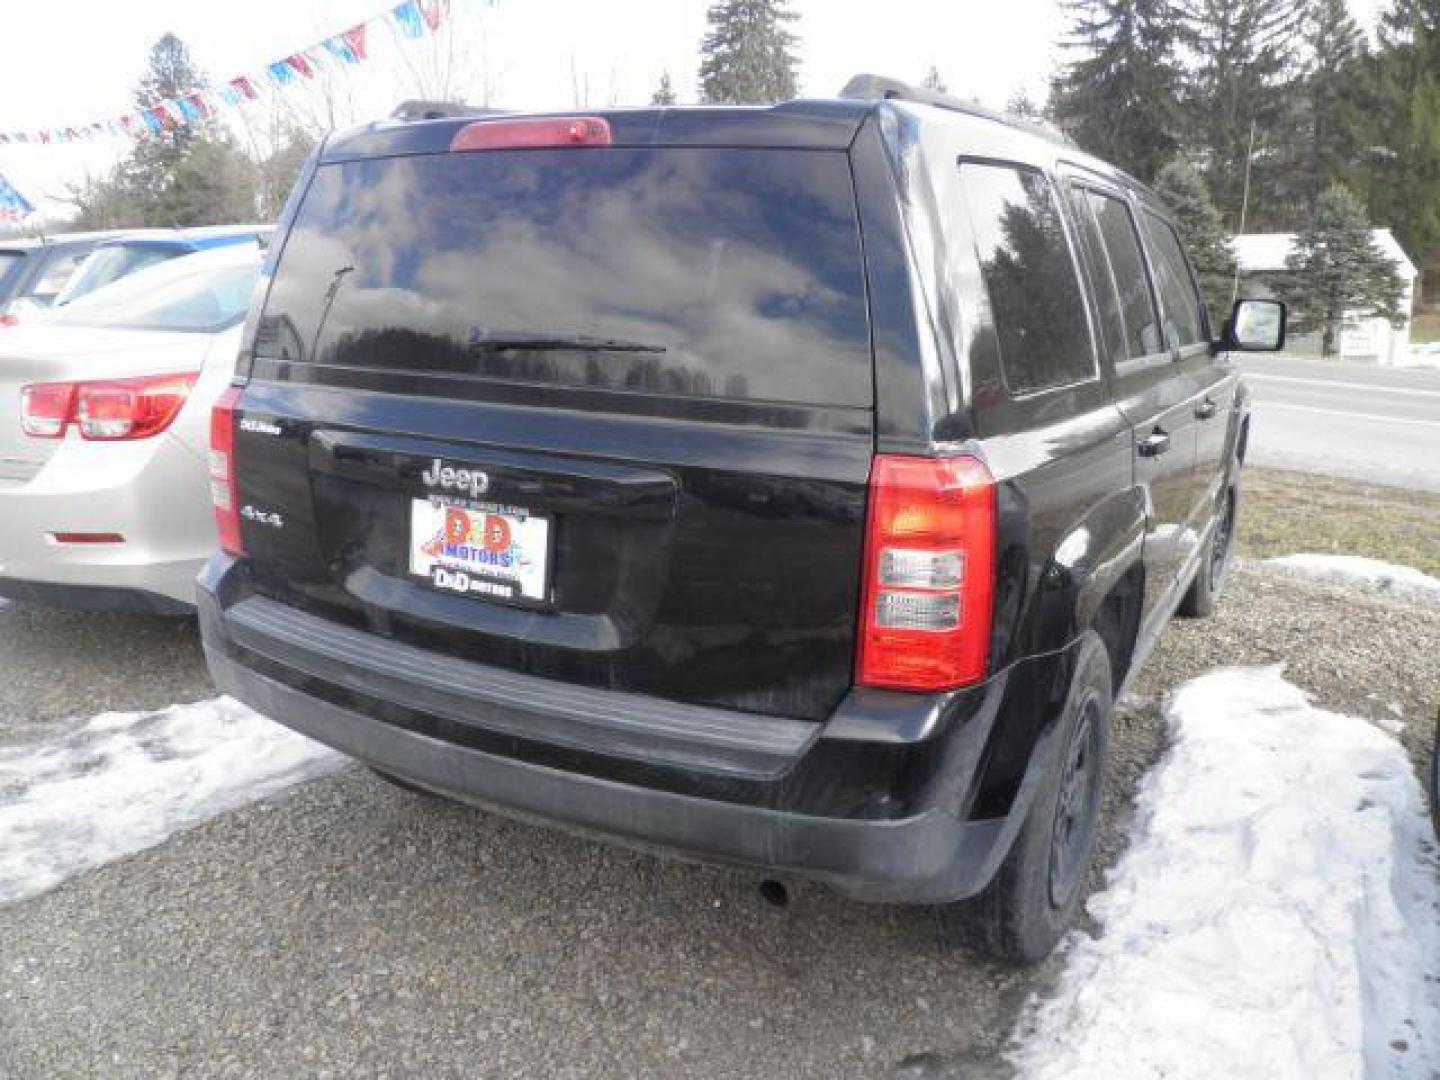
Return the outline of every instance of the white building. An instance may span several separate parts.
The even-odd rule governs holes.
[[[1408,353],[1411,314],[1418,275],[1417,269],[1388,229],[1374,229],[1371,236],[1379,248],[1395,263],[1404,286],[1400,307],[1406,321],[1398,329],[1383,319],[1349,317],[1345,319],[1340,346],[1342,357],[1373,360],[1383,364],[1404,363]],[[1263,233],[1234,236],[1232,246],[1242,276],[1249,278],[1282,272],[1286,269],[1286,260],[1293,250],[1295,233]],[[1319,353],[1318,334],[1312,350]]]

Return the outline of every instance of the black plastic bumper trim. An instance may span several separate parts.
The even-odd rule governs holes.
[[[766,874],[816,879],[860,900],[938,904],[975,894],[989,882],[1012,839],[1028,799],[1020,799],[1008,818],[965,822],[940,809],[901,819],[827,818],[691,797],[555,769],[438,740],[332,704],[259,674],[215,647],[207,637],[206,654],[215,683],[223,691],[301,733],[410,782],[471,804],[645,850],[658,850],[708,862],[749,867]]]
[[[775,779],[789,771],[819,734],[820,724],[668,702],[651,697],[557,682],[442,655],[326,620],[262,597],[252,596],[225,609],[221,618],[225,636],[247,650],[324,681],[338,683],[379,700],[421,710],[460,723],[561,746],[656,764],[764,780]]]

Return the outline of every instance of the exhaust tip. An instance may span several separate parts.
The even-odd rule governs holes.
[[[785,908],[789,905],[791,896],[788,886],[779,880],[771,879],[765,879],[759,883],[759,894],[766,903],[773,907],[781,909]]]

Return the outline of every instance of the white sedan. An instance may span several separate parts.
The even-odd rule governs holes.
[[[185,614],[193,609],[194,578],[216,541],[207,467],[210,410],[232,377],[244,319],[262,260],[258,246],[246,244],[183,257],[139,272],[78,300],[41,322],[0,331],[0,596],[66,607]]]

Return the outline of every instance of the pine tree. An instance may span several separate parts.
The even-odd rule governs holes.
[[[921,81],[920,87],[938,93],[948,93],[948,87],[936,66],[932,63]]]
[[[137,140],[131,153],[117,168],[113,181],[136,219],[125,224],[180,227],[220,224],[252,220],[256,214],[256,174],[254,165],[241,152],[228,132],[212,119],[201,119],[188,123],[177,122],[158,132],[145,134]],[[174,34],[166,34],[151,48],[147,71],[135,88],[136,107],[147,108],[163,102],[174,110],[174,100],[202,88],[205,79],[192,61],[184,44]]]
[[[1417,262],[1424,262],[1440,245],[1440,0],[1399,0],[1381,20],[1378,100],[1375,112],[1379,120],[1379,143],[1374,149],[1375,164],[1371,182],[1372,212],[1395,231],[1398,241]]]
[[[1181,239],[1199,278],[1202,293],[1210,313],[1212,326],[1219,326],[1229,314],[1236,270],[1236,261],[1218,211],[1213,203],[1202,174],[1184,159],[1176,159],[1164,167],[1156,178],[1155,189],[1174,215]]]
[[[714,104],[766,104],[794,98],[798,91],[794,49],[797,39],[787,28],[796,18],[785,0],[721,0],[710,7],[707,16],[709,28],[702,44],[699,80],[702,101]]]
[[[1184,24],[1172,0],[1070,0],[1067,6],[1071,19],[1069,38],[1063,44],[1083,57],[1067,65],[1053,83],[1051,97],[1054,120],[1083,147],[1148,181],[1176,153],[1180,128],[1179,97],[1182,75],[1177,55]]]
[[[1193,135],[1190,147],[1204,157],[1209,188],[1227,221],[1236,222],[1240,214],[1248,160],[1252,167],[1250,227],[1274,225],[1281,200],[1278,195],[1292,173],[1298,143],[1291,136],[1296,124],[1289,81],[1296,65],[1303,8],[1293,0],[1192,0],[1189,12],[1189,48],[1196,58],[1186,98],[1187,128]],[[1251,160],[1250,141],[1252,122],[1257,133],[1256,152]]]
[[[1296,191],[1304,206],[1312,206],[1332,183],[1357,180],[1368,142],[1370,85],[1368,45],[1364,33],[1349,12],[1346,0],[1315,0],[1304,25],[1304,38],[1309,56],[1309,69],[1303,81],[1304,146],[1298,162]]]
[[[1373,241],[1362,202],[1341,184],[1329,188],[1318,200],[1311,223],[1296,235],[1293,252],[1287,259],[1287,279],[1282,288],[1294,309],[1297,330],[1321,329],[1323,355],[1334,354],[1344,317],[1354,315],[1400,320],[1403,286],[1397,268]]]
[[[657,87],[651,98],[651,104],[657,106],[671,106],[676,104],[677,99],[668,70],[664,70]]]

